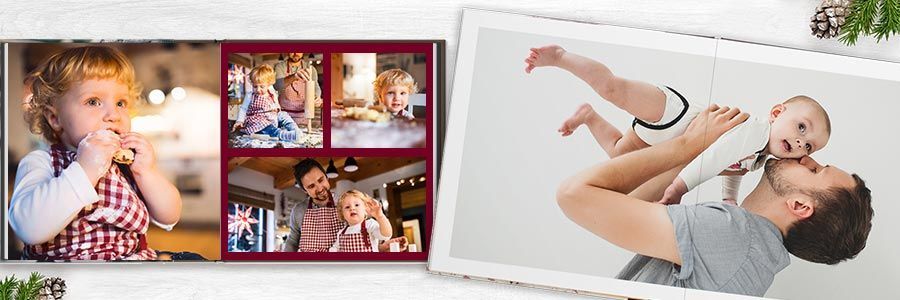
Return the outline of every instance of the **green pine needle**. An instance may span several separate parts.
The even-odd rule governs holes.
[[[880,16],[879,23],[874,30],[877,41],[881,41],[882,39],[887,40],[890,35],[900,33],[900,1],[896,0],[883,0],[880,6]]]
[[[13,299],[15,288],[19,280],[15,278],[15,274],[10,276],[6,276],[4,280],[0,281],[0,300],[9,300]]]
[[[845,23],[841,29],[839,40],[849,46],[855,45],[860,35],[874,35],[877,42],[888,39],[890,35],[900,34],[900,0],[855,0],[851,3],[849,15],[845,18]]]
[[[32,272],[28,280],[26,281],[18,281],[17,288],[15,298],[17,300],[29,300],[36,299],[39,295],[40,290],[43,286],[43,281],[44,277],[37,272]]]

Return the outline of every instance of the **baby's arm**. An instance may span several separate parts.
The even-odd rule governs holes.
[[[681,172],[676,179],[684,182],[685,192],[691,190],[706,181],[717,176],[732,164],[741,160],[756,151],[763,148],[767,139],[765,136],[765,130],[761,130],[758,126],[753,125],[752,120],[748,120],[729,131],[716,141],[698,157],[689,163]]]
[[[380,204],[377,200],[371,199],[366,199],[366,206],[367,214],[375,219],[377,223],[379,231],[372,230],[374,234],[381,234],[376,236],[383,240],[389,239],[392,235],[392,227],[388,219],[385,215]],[[364,224],[368,228],[368,224]]]
[[[60,176],[54,177],[50,158],[47,152],[41,151],[34,151],[23,158],[19,165],[9,208],[10,225],[22,241],[30,245],[43,243],[52,239],[61,231],[68,226],[83,208],[94,203],[100,199],[88,177],[79,162],[74,162],[61,172]]]
[[[123,135],[122,148],[135,149],[135,158],[130,167],[138,187],[141,191],[150,213],[151,218],[162,224],[164,229],[170,229],[180,218],[182,203],[180,194],[176,187],[160,172],[156,165],[156,154],[151,144],[142,135],[133,132]]]
[[[627,79],[615,76],[609,68],[601,62],[569,52],[557,45],[551,45],[538,48],[532,48],[530,56],[526,60],[526,72],[530,73],[534,68],[544,66],[555,66],[568,71],[586,83],[603,98],[616,104],[628,101],[641,101],[645,99],[652,99],[663,97],[657,87],[645,82]]]
[[[329,249],[328,251],[331,252],[336,252],[340,251],[340,235],[339,233],[333,244]]]
[[[252,100],[252,92],[249,88],[245,93],[238,114],[236,121],[231,131],[235,131],[239,128],[243,126],[250,105]]]

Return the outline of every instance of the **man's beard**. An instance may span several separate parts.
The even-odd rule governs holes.
[[[784,164],[787,163],[787,159],[779,159],[771,158],[766,161],[764,171],[765,177],[775,194],[779,196],[784,196],[797,190],[797,187],[795,186],[782,176],[782,172],[784,168]]]

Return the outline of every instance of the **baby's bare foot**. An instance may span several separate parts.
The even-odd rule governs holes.
[[[592,108],[590,104],[584,103],[578,107],[575,113],[566,120],[558,130],[563,136],[568,136],[572,134],[579,126],[585,123],[587,119],[590,115],[595,113]]]

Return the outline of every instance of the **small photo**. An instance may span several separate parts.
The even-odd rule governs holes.
[[[426,129],[427,95],[431,89],[426,77],[427,64],[426,53],[336,53],[331,55],[331,63],[336,67],[341,66],[339,72],[331,72],[331,100],[331,146],[335,148],[421,148],[426,146]]]
[[[228,61],[227,66],[223,66],[223,72],[227,72],[226,88],[228,111],[228,145],[233,148],[323,148],[322,115],[322,101],[323,53],[227,53]]]
[[[227,223],[222,225],[227,231],[227,252],[426,252],[426,208],[429,201],[427,166],[425,157],[401,157],[397,158],[374,157],[232,157],[228,162]]]

